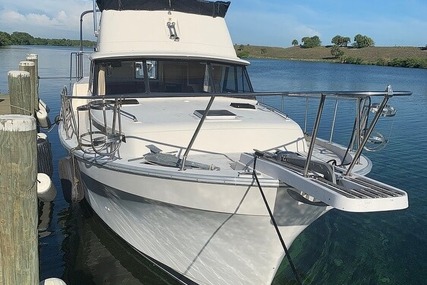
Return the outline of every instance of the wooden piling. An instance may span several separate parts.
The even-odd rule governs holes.
[[[11,111],[12,114],[30,115],[33,116],[34,114],[34,108],[31,107],[34,106],[34,101],[31,97],[30,73],[26,71],[8,71],[8,81]]]
[[[10,108],[10,99],[9,95],[1,94],[0,95],[0,115],[6,114],[10,114],[11,113]]]
[[[33,62],[35,66],[35,105],[36,111],[40,108],[38,108],[39,90],[39,77],[38,68],[39,64],[38,59],[38,55],[36,54],[27,54],[26,60],[29,61]]]
[[[18,115],[0,115],[0,199],[1,203],[0,216],[0,285],[20,284],[39,285],[39,280],[37,219],[38,221],[36,181],[37,172],[36,122],[34,116]]]
[[[29,94],[31,98],[31,111],[33,112],[38,109],[38,94],[36,98],[36,78],[35,63],[31,61],[21,61],[19,64],[19,70],[21,71],[25,71],[29,72],[30,76],[30,94]]]

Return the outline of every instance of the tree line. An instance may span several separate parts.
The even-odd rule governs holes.
[[[364,64],[363,59],[346,56],[342,48],[344,47],[348,47],[351,42],[350,38],[339,35],[335,35],[331,40],[332,45],[330,49],[330,52],[333,58],[338,59],[343,63],[356,64]],[[393,66],[417,68],[427,68],[427,61],[422,58],[411,58],[403,59],[395,58],[391,60],[380,59],[374,64],[382,66]],[[321,40],[317,35],[312,37],[303,37],[300,45],[295,38],[292,42],[292,46],[298,46],[299,44],[301,48],[312,48],[321,46]],[[375,43],[373,39],[365,35],[357,34],[354,38],[353,43],[350,45],[354,48],[363,48],[375,46]],[[427,49],[427,46],[422,49]]]
[[[321,46],[321,40],[317,35],[312,37],[303,37],[301,40],[301,45],[295,38],[292,42],[292,46],[296,46],[300,45],[303,48],[312,48],[316,47]],[[375,44],[374,41],[369,37],[365,35],[357,34],[354,38],[352,46],[356,48],[362,48],[376,45]],[[342,35],[337,35],[331,39],[331,43],[338,47],[347,47],[351,41],[350,37],[340,36]]]
[[[0,46],[19,45],[36,45],[59,46],[80,46],[80,40],[73,40],[62,38],[64,39],[51,39],[35,37],[25,32],[14,32],[10,34],[0,31]],[[83,46],[87,47],[91,47],[95,44],[93,41],[83,40]]]

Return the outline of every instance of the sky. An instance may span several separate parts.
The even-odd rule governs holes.
[[[359,34],[367,36],[374,40],[376,46],[427,46],[427,0],[289,0],[232,0],[226,19],[234,44],[244,44],[283,47],[289,47],[295,38],[300,44],[302,37],[318,36],[321,40],[323,45],[331,45],[331,39],[337,35],[348,37],[353,41],[355,35]],[[81,12],[93,8],[92,0],[2,0],[0,4],[0,31],[11,33],[15,31],[26,32],[35,37],[79,39],[79,21]],[[87,14],[84,23],[85,28],[84,39],[93,40],[93,25]]]

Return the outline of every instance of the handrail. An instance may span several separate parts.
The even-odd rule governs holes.
[[[109,99],[121,98],[125,99],[130,98],[162,98],[169,97],[173,98],[186,97],[234,97],[242,99],[250,99],[254,97],[276,96],[297,97],[319,98],[323,95],[327,97],[334,97],[342,99],[350,99],[367,98],[373,96],[387,96],[391,97],[398,96],[408,96],[412,95],[412,91],[393,91],[392,96],[388,95],[387,91],[323,91],[301,92],[291,92],[285,91],[283,92],[256,92],[234,93],[216,93],[212,92],[208,93],[204,92],[196,93],[172,93],[162,92],[117,94],[105,95]],[[89,96],[80,96],[66,95],[78,99],[88,99]],[[95,97],[94,95],[89,97]]]
[[[193,145],[204,123],[208,113],[212,105],[215,98],[215,96],[211,96],[211,97],[203,114],[202,118],[201,118],[197,127],[193,134],[193,135],[186,149],[182,159],[181,170],[184,170],[186,161],[189,153],[192,148]]]
[[[355,125],[347,151],[351,150],[355,151],[352,161],[347,164],[345,176],[350,175],[354,167],[358,162],[367,143],[389,99],[395,96],[408,96],[413,93],[409,91],[393,91],[390,85],[385,91],[327,91],[323,93],[319,92],[261,92],[239,93],[218,93],[214,92],[208,93],[155,93],[119,94],[100,96],[72,96],[67,94],[67,92],[62,92],[63,102],[68,100],[79,99],[94,100],[88,103],[93,108],[99,100],[102,107],[104,123],[107,127],[105,106],[111,106],[113,110],[113,123],[112,132],[116,135],[116,125],[117,123],[119,137],[115,138],[120,144],[121,124],[121,116],[125,116],[135,121],[137,119],[134,115],[123,110],[121,108],[127,99],[170,97],[188,97],[200,95],[200,97],[210,98],[203,115],[182,157],[180,166],[181,170],[185,170],[185,162],[190,151],[202,127],[207,114],[215,98],[220,97],[233,97],[241,99],[246,97],[251,100],[256,97],[273,96],[309,98],[319,99],[319,104],[317,113],[312,131],[311,141],[304,170],[304,175],[308,176],[308,170],[312,156],[314,145],[316,140],[325,101],[327,97],[337,100],[340,99],[351,99],[356,100],[357,107]],[[378,105],[375,116],[372,120],[368,120],[369,111],[364,105],[361,111],[361,103],[366,99],[369,103],[368,107],[371,106],[370,96],[382,96],[382,102]],[[335,126],[335,121],[337,114],[337,103],[335,103],[333,117],[332,132]],[[352,145],[354,140],[357,140],[356,146]],[[114,145],[113,150],[117,150],[117,145]],[[330,140],[332,139],[333,133],[331,134]],[[284,114],[282,110],[279,114]],[[106,133],[107,138],[109,134]]]
[[[306,162],[303,173],[304,177],[307,177],[310,164],[314,148],[315,142],[317,135],[320,123],[321,116],[323,112],[324,103],[327,96],[323,95],[322,95],[320,99],[319,105],[312,133],[312,139],[307,156]]]
[[[79,51],[71,53],[70,64],[70,79],[75,78],[79,79],[83,78],[84,69],[83,62],[83,54],[85,53],[83,50],[83,19],[85,15],[92,13],[94,16],[93,20],[94,22],[94,32],[96,36],[97,30],[97,24],[96,13],[100,11],[96,9],[96,4],[94,0],[93,9],[94,10],[87,10],[82,12],[80,16],[80,39]],[[73,71],[73,58],[74,56],[76,61],[75,66],[76,64],[75,76],[72,75]]]
[[[93,13],[95,17],[96,13],[96,7],[94,3],[94,7],[93,10],[87,10],[82,12],[80,18],[80,50],[82,53],[83,49],[83,18],[86,14]],[[96,29],[95,26],[96,22],[95,18],[94,19],[94,29],[96,33]]]
[[[382,113],[382,112],[388,101],[394,94],[394,92],[391,87],[390,84],[385,91],[386,93],[376,113],[367,130],[363,135],[363,137],[362,141],[358,147],[354,156],[353,160],[348,168],[346,174],[344,175],[349,175],[354,167],[355,165],[358,161],[366,144],[376,125]]]
[[[187,158],[190,151],[204,123],[210,109],[215,99],[215,95],[212,95],[208,103],[196,129],[194,132],[192,137],[186,149],[182,159],[181,170],[184,170]],[[209,63],[208,73],[209,71],[209,80],[212,80],[212,67]],[[215,84],[212,83],[214,82],[211,82],[215,92]]]

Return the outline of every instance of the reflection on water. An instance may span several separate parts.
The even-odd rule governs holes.
[[[181,284],[168,275],[151,262],[143,257],[111,231],[102,221],[99,217],[95,215],[86,202],[82,202],[71,206],[66,210],[67,214],[63,216],[65,220],[64,223],[63,232],[66,237],[63,243],[62,249],[64,252],[65,268],[63,276],[64,281],[69,285],[74,284],[168,284]]]
[[[406,226],[401,227],[406,220],[404,212],[388,213],[356,214],[344,213],[335,211],[318,221],[294,243],[291,252],[299,268],[304,274],[306,282],[310,280],[315,284],[425,284],[425,273],[420,270],[424,263],[425,245],[419,246],[414,246],[410,244],[421,242],[425,237],[421,239],[417,238],[407,231]]]

